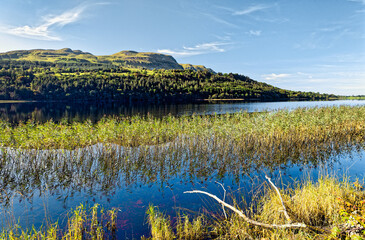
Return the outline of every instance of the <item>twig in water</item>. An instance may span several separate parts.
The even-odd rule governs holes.
[[[220,183],[216,181],[216,183],[220,185],[223,189],[224,190],[224,194],[223,201],[225,202],[226,191],[223,184]],[[227,219],[227,215],[225,211],[224,205],[222,204],[223,213],[224,213],[226,219]]]
[[[267,175],[265,175],[265,177],[268,181],[273,187],[276,191],[278,195],[281,202],[283,208],[284,214],[289,223],[291,223],[292,222],[288,214],[285,206],[281,195],[279,189],[278,189]]]

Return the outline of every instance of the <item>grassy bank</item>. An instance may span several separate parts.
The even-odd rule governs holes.
[[[248,223],[238,215],[226,209],[228,216],[214,217],[208,215],[192,216],[182,215],[173,225],[169,217],[160,212],[152,205],[147,212],[152,235],[151,239],[365,239],[365,193],[358,181],[352,182],[347,179],[340,181],[333,177],[323,177],[315,182],[309,180],[298,184],[293,188],[280,191],[290,217],[293,222],[307,224],[306,228],[266,228]],[[262,223],[282,225],[289,224],[283,213],[283,207],[277,193],[268,186],[262,197],[245,208],[240,210],[252,219]]]

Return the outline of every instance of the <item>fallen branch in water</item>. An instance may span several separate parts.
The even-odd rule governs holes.
[[[229,204],[224,201],[223,201],[216,196],[207,192],[198,190],[195,190],[191,191],[186,191],[183,193],[197,193],[204,194],[214,199],[223,206],[228,208],[232,210],[232,211],[236,213],[247,222],[254,225],[261,226],[267,228],[306,228],[307,226],[306,224],[302,223],[298,223],[278,224],[271,224],[263,223],[253,220],[249,218],[241,211]],[[290,221],[290,218],[287,212],[280,193],[276,186],[272,183],[270,179],[271,178],[266,177],[270,183],[276,190],[278,194],[284,209],[284,213],[287,219]]]

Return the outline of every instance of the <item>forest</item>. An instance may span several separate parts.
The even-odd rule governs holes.
[[[246,76],[238,74],[216,73],[209,71],[201,71],[174,69],[134,69],[106,64],[83,62],[60,63],[54,62],[27,61],[0,60],[0,100],[25,100],[54,101],[112,101],[135,102],[192,102],[204,100],[255,100],[259,101],[282,100],[319,100],[338,99],[335,95],[285,90],[260,82],[253,80]]]

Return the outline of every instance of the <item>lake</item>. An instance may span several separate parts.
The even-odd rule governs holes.
[[[51,102],[22,102],[18,103],[4,102],[0,101],[0,118],[13,122],[26,121],[30,119],[37,121],[43,122],[51,119],[57,121],[64,119],[71,121],[83,121],[87,120],[96,121],[100,119],[104,116],[109,116],[113,115],[118,116],[130,116],[137,115],[144,116],[149,115],[157,117],[165,116],[169,114],[176,116],[181,115],[204,114],[219,114],[232,113],[242,111],[253,112],[270,111],[280,109],[292,109],[300,107],[312,107],[348,105],[352,106],[365,104],[365,100],[338,100],[336,101],[300,101],[278,102],[234,102],[226,103],[222,102],[218,103],[182,104],[175,104],[153,105],[143,104],[127,105],[116,102],[106,103],[91,103],[87,104],[83,103]]]
[[[260,188],[265,179],[263,175],[268,174],[281,187],[285,187],[300,179],[305,179],[310,175],[313,179],[321,173],[346,174],[352,177],[364,178],[365,162],[364,148],[339,147],[322,153],[316,158],[303,157],[302,161],[289,160],[285,161],[241,165],[233,158],[222,164],[213,161],[213,156],[203,161],[199,158],[188,158],[183,154],[179,155],[182,160],[169,158],[162,163],[152,158],[140,158],[139,149],[116,146],[109,149],[99,144],[82,149],[46,151],[20,151],[9,149],[0,151],[2,162],[0,174],[2,226],[6,226],[10,219],[19,220],[20,225],[29,227],[33,224],[38,227],[45,223],[44,218],[55,220],[59,219],[60,224],[64,224],[67,212],[82,203],[88,206],[98,203],[106,209],[118,207],[117,234],[120,239],[137,239],[144,235],[149,235],[145,212],[149,204],[157,206],[164,212],[172,216],[179,210],[184,210],[190,213],[202,212],[221,213],[221,207],[210,199],[197,195],[182,194],[185,191],[195,189],[204,190],[222,197],[223,191],[217,182],[224,184],[231,196],[245,196],[248,202],[251,194]],[[242,111],[257,112],[304,107],[350,105],[365,105],[365,101],[323,101],[321,102],[280,102],[197,104],[190,104],[151,106],[147,105],[125,106],[117,103],[88,105],[84,104],[50,103],[0,103],[1,118],[14,122],[25,121],[30,118],[41,122],[51,119],[55,121],[66,119],[73,121],[83,121],[87,119],[96,121],[104,116],[115,115],[149,115],[160,117],[167,115],[216,114],[232,113]],[[152,146],[146,156],[154,156],[154,150],[168,148],[169,144],[165,146]],[[134,151],[125,162],[124,154],[129,151]]]

